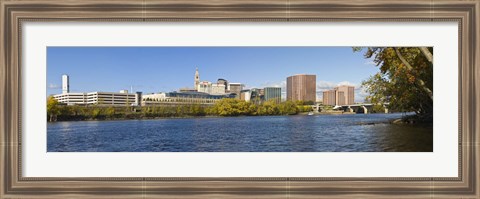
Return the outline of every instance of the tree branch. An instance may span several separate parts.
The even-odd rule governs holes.
[[[415,79],[420,86],[428,95],[433,102],[433,92],[427,87],[426,86],[423,80],[416,78]],[[409,70],[413,70],[413,68],[402,55],[397,47],[394,47],[395,53],[396,51],[397,56],[400,60],[407,68]],[[428,52],[428,49],[427,50]]]
[[[420,47],[419,46],[420,50],[430,63],[433,63],[433,56],[431,52],[429,51],[427,47]]]
[[[398,58],[399,58],[402,63],[406,66],[408,70],[413,70],[413,68],[402,55],[397,47],[394,47],[394,49]]]

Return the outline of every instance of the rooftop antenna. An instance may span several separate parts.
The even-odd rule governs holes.
[[[130,94],[131,93],[133,93],[133,86],[131,86]]]

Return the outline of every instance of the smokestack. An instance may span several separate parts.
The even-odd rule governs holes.
[[[69,93],[69,76],[65,74],[63,75],[62,76],[62,93],[64,94]]]

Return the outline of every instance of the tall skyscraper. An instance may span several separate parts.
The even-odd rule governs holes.
[[[349,86],[343,85],[341,86],[336,87],[332,90],[324,91],[323,94],[323,104],[326,105],[337,106],[354,104],[354,86]]]
[[[69,93],[69,76],[65,74],[63,75],[62,76],[62,93],[64,94]]]
[[[196,69],[194,80],[194,89],[197,89],[199,84],[200,80],[198,69],[198,66]]]
[[[336,90],[339,92],[337,93],[343,92],[343,96],[338,95],[337,101],[337,105],[349,105],[354,104],[354,88],[353,86],[343,85],[341,86],[335,87],[335,91]]]
[[[306,102],[309,101],[315,102],[316,100],[316,75],[299,74],[301,75],[296,75],[288,77],[287,78],[287,100],[292,101],[302,101]]]
[[[277,103],[280,103],[281,101],[281,88],[279,87],[265,87],[264,90],[264,95],[265,101],[272,100],[273,100]]]
[[[335,106],[336,104],[336,91],[334,90],[327,90],[329,91],[324,91],[323,94],[323,103],[324,105],[328,105]]]

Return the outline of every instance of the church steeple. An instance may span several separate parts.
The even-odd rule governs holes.
[[[200,80],[198,69],[198,67],[196,67],[196,70],[194,80],[194,89],[197,90],[198,88],[198,87]]]

